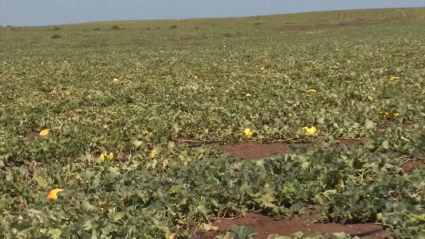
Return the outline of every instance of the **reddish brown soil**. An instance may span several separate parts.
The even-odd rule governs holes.
[[[213,226],[219,227],[217,231],[212,231],[206,232],[195,238],[200,239],[213,239],[221,231],[230,231],[232,225],[245,226],[250,226],[255,228],[258,234],[255,239],[266,239],[271,234],[279,234],[289,236],[298,231],[304,232],[312,236],[316,233],[326,233],[328,238],[332,238],[332,233],[343,232],[351,234],[367,232],[382,228],[382,226],[371,223],[367,224],[349,224],[345,225],[330,223],[318,223],[314,224],[305,219],[277,220],[270,217],[254,213],[247,213],[245,217],[241,217],[234,219],[223,219],[213,222]],[[277,143],[261,144],[254,142],[248,142],[231,145],[219,145],[217,142],[206,144],[222,150],[232,157],[246,158],[248,160],[256,160],[266,158],[275,155],[287,153],[291,144],[287,143]],[[402,166],[403,172],[409,174],[415,169],[425,164],[425,162],[411,161]],[[379,231],[366,236],[375,239],[380,239],[385,238],[385,231]],[[360,142],[360,140],[339,140],[340,145],[353,145]],[[185,143],[190,147],[198,147],[200,142],[194,142],[185,141],[176,143]],[[129,153],[124,153],[121,155],[116,155],[116,160],[121,161],[125,160]],[[313,147],[314,143],[299,143],[294,145],[302,147]],[[38,132],[27,133],[27,137],[34,138],[39,136]],[[93,155],[98,158],[100,153]],[[384,128],[377,130],[384,130]]]
[[[277,220],[260,214],[248,213],[245,218],[241,217],[236,219],[222,219],[213,223],[214,226],[218,227],[218,231],[205,232],[203,236],[198,238],[209,239],[213,239],[219,232],[224,230],[229,231],[232,225],[245,226],[250,226],[255,228],[258,233],[255,239],[266,239],[271,234],[291,235],[297,231],[301,231],[312,236],[316,233],[326,233],[327,237],[331,237],[334,232],[344,232],[349,234],[367,232],[382,228],[382,226],[371,223],[367,224],[349,224],[345,225],[330,223],[320,223],[314,224],[300,220]],[[286,143],[279,143],[261,144],[253,142],[247,142],[234,145],[211,145],[222,150],[232,157],[241,157],[250,160],[255,160],[269,157],[274,155],[287,153],[289,149],[290,144]],[[424,162],[413,161],[409,162],[402,166],[403,172],[409,174],[415,169],[424,164]],[[385,231],[379,231],[366,236],[370,238],[377,239],[386,238]],[[353,145],[360,142],[359,140],[340,140],[340,145]],[[302,147],[311,147],[315,145],[311,143],[306,143],[302,144],[293,144]]]
[[[299,143],[295,144],[283,143],[277,143],[261,144],[254,142],[244,142],[246,143],[241,143],[233,145],[218,145],[216,144],[211,146],[221,149],[229,155],[233,157],[245,158],[249,160],[256,160],[265,158],[280,154],[284,154],[288,152],[290,144],[291,145],[305,147],[312,147],[315,145],[312,143]],[[352,140],[341,140],[339,141],[341,145],[353,145],[359,142],[359,140],[350,139]]]
[[[39,132],[30,132],[26,134],[26,137],[29,138],[35,138],[39,137]]]
[[[403,173],[408,174],[410,174],[416,169],[423,165],[425,165],[425,162],[417,161],[409,161],[411,162],[407,162],[401,167],[403,171]]]
[[[254,142],[243,142],[245,143],[240,143],[233,145],[214,145],[212,146],[220,149],[232,157],[241,158],[245,158],[249,160],[256,160],[261,159],[288,152],[290,144],[286,143],[277,143],[261,144]],[[307,147],[312,147],[315,145],[311,143],[301,143],[299,144],[291,144],[293,145]]]
[[[327,224],[315,224],[299,220],[278,220],[259,214],[251,213],[247,213],[245,217],[241,217],[234,219],[222,219],[213,223],[213,226],[219,227],[217,231],[213,231],[205,232],[205,234],[198,238],[207,239],[212,239],[222,231],[230,231],[232,226],[233,225],[254,227],[257,231],[256,239],[266,239],[271,234],[279,234],[289,236],[298,231],[301,231],[310,235],[313,236],[317,233],[326,233],[327,237],[331,237],[332,233],[341,232],[349,233],[350,234],[371,231],[383,228],[379,225],[370,223],[368,224],[354,224],[344,225],[331,223]],[[370,238],[377,239],[385,238],[385,231],[379,232],[368,235]]]

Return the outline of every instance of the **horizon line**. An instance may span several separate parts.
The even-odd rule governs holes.
[[[397,8],[359,8],[334,10],[320,11],[304,11],[288,13],[276,14],[254,15],[241,16],[235,17],[227,16],[229,17],[216,17],[196,18],[198,17],[190,18],[169,18],[147,19],[140,19],[118,20],[112,20],[98,21],[86,22],[68,23],[62,24],[42,25],[30,26],[8,25],[4,26],[0,25],[0,28],[17,27],[31,28],[36,27],[41,27],[64,26],[74,25],[89,24],[96,23],[119,22],[142,21],[160,21],[178,19],[200,20],[221,19],[228,19],[243,18],[272,16],[293,15],[297,14],[320,13],[343,11],[375,10],[379,10],[402,9],[421,9],[425,7],[399,7]]]

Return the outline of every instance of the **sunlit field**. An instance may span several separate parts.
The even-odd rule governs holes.
[[[425,238],[425,40],[425,8],[321,12],[240,18],[195,19],[107,22],[41,27],[0,27],[0,219],[1,238],[164,238],[224,239],[353,238],[360,232],[372,238]]]

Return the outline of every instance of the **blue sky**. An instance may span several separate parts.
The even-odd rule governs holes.
[[[210,0],[129,0],[0,0],[0,25],[25,26],[55,25],[99,21],[126,20],[149,19],[196,18],[227,17],[233,17],[278,14],[315,11],[374,8],[425,7],[425,0],[302,0]]]

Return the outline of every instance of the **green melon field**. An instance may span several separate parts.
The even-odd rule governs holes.
[[[225,239],[353,238],[364,235],[370,238],[425,238],[425,8],[320,12],[239,18],[104,22],[42,27],[2,27],[0,32],[0,238],[58,238]]]

